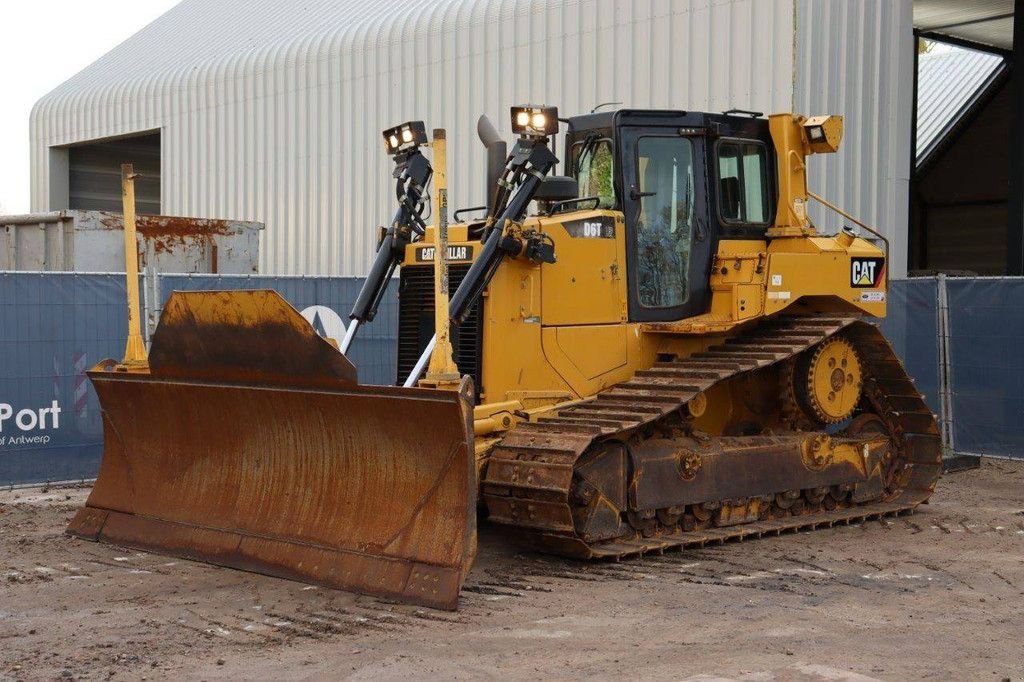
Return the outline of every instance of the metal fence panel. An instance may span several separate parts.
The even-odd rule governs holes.
[[[102,427],[97,397],[84,372],[104,358],[123,356],[126,326],[125,283],[124,274],[34,273],[0,272],[0,485],[6,486],[26,483],[94,478],[102,450]]]
[[[89,478],[96,474],[102,447],[102,427],[97,399],[84,371],[105,357],[120,357],[124,349],[126,320],[124,274],[0,272],[0,485]],[[890,282],[888,317],[878,322],[933,411],[942,416],[948,445],[961,453],[1024,457],[1024,358],[1017,350],[1024,338],[1024,313],[1016,303],[1024,298],[1024,278],[922,278]],[[359,278],[298,277],[242,275],[162,275],[147,305],[160,308],[172,290],[246,289],[266,288],[278,291],[326,336],[341,338],[344,320],[363,281]],[[350,353],[364,383],[394,384],[397,341],[397,280],[384,298],[376,321],[362,329]]]
[[[949,346],[952,395],[953,447],[959,453],[1024,458],[1024,310],[1020,305],[1024,298],[1024,278],[951,278],[946,281],[949,305],[950,339]]]
[[[939,332],[938,288],[936,278],[893,279],[889,283],[887,309],[887,316],[879,323],[882,331],[900,358],[919,391],[924,394],[927,404],[935,414],[940,415],[941,395]]]
[[[173,291],[228,289],[271,289],[276,291],[310,320],[322,335],[334,337],[339,343],[344,333],[344,327],[337,327],[348,322],[347,317],[365,278],[331,277],[301,277],[258,275],[159,275],[160,308]],[[381,385],[395,384],[396,378],[398,310],[397,297],[398,281],[393,280],[381,303],[378,313],[373,322],[361,327],[348,355],[357,369],[360,382]]]

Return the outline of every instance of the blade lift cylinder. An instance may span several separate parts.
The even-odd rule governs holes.
[[[373,263],[349,315],[350,321],[339,350],[346,355],[359,329],[364,324],[373,320],[393,274],[404,254],[405,246],[425,231],[421,216],[427,187],[433,174],[431,164],[417,147],[396,154],[393,176],[396,180],[396,195],[399,205],[378,246]]]

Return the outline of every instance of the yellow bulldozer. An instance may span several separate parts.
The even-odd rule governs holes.
[[[583,559],[620,558],[905,513],[930,498],[941,471],[941,444],[935,419],[879,330],[864,319],[885,314],[888,274],[885,238],[806,189],[807,156],[838,151],[843,128],[841,117],[622,109],[560,119],[554,106],[521,106],[511,111],[512,153],[484,116],[477,129],[488,150],[488,206],[448,214],[444,134],[415,121],[384,131],[384,145],[393,158],[398,210],[381,236],[377,254],[341,342],[324,339],[282,298],[272,291],[174,292],[165,305],[147,357],[137,337],[137,308],[125,361],[100,363],[90,374],[104,413],[105,450],[96,486],[68,529],[73,535],[439,608],[456,608],[460,588],[475,556],[478,513],[542,551]],[[371,322],[396,269],[399,273],[398,387],[363,385],[346,354],[360,327]],[[831,236],[818,233],[807,215],[812,198],[857,224]],[[563,124],[565,175],[557,175],[553,143]],[[432,201],[432,225],[422,217]]]

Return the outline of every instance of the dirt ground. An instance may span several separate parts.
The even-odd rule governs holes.
[[[521,552],[491,526],[482,526],[480,552],[456,613],[430,611],[266,577],[71,539],[61,532],[88,492],[86,488],[0,491],[0,679],[209,679],[470,678],[553,679],[797,680],[1024,679],[1024,463],[986,461],[980,470],[946,476],[931,503],[913,516],[616,563],[583,564]]]

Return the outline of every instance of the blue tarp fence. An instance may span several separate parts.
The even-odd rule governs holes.
[[[941,416],[941,389],[942,385],[939,336],[940,322],[938,300],[938,281],[934,278],[916,278],[890,281],[886,318],[876,321],[919,389],[934,414]]]
[[[124,354],[127,320],[124,273],[0,272],[0,487],[95,478],[102,453],[102,425],[97,397],[85,372],[104,358],[119,358]],[[144,319],[153,325],[168,296],[175,290],[244,289],[273,289],[282,295],[324,335],[340,339],[350,309],[362,283],[362,278],[188,275],[158,275],[155,282],[142,281]],[[381,303],[376,321],[362,329],[350,352],[362,383],[391,384],[395,381],[397,342],[397,281]]]
[[[950,450],[963,454],[996,456],[1024,459],[1024,278],[948,278],[943,281],[948,307],[948,365],[951,400],[950,413],[951,427],[947,444]]]
[[[96,476],[102,450],[102,427],[96,395],[84,372],[104,358],[123,356],[127,323],[124,274],[28,273],[0,272],[0,485],[89,478]]]
[[[124,354],[126,313],[123,273],[0,273],[0,486],[94,478],[102,451],[102,430],[98,402],[84,371],[103,359]],[[1024,353],[1024,306],[1024,278],[948,278],[940,277],[890,281],[887,318],[878,322],[941,422],[947,454],[959,453],[1024,458]],[[152,326],[172,290],[275,289],[305,316],[323,335],[341,339],[348,312],[363,281],[358,278],[167,274],[144,283],[144,317]],[[350,353],[363,383],[394,384],[397,344],[397,281],[383,301],[377,319],[361,331]]]

